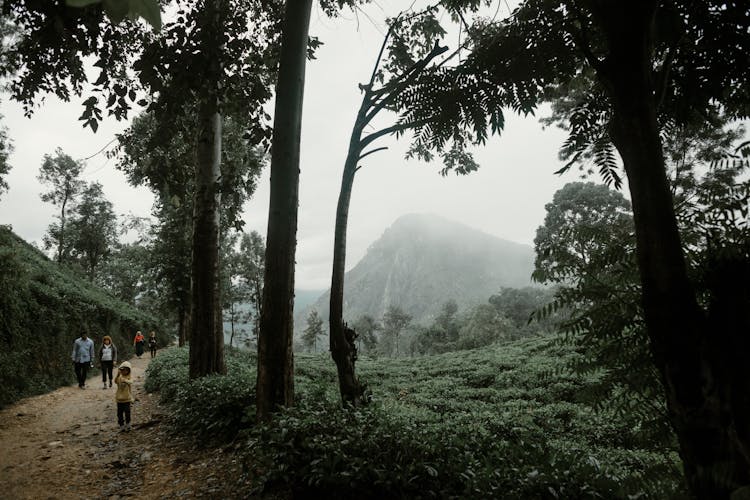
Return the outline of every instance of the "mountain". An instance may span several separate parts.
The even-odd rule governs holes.
[[[461,309],[485,301],[502,287],[521,287],[530,285],[534,259],[533,247],[500,239],[459,223],[435,215],[411,214],[400,217],[369,248],[366,254],[356,266],[346,273],[344,304],[344,319],[351,322],[364,313],[379,319],[390,304],[399,306],[413,317],[415,323],[429,323],[436,315],[444,303],[451,299],[455,300]],[[327,291],[309,308],[296,310],[295,327],[299,332],[305,328],[307,315],[314,307],[327,322],[329,295]]]

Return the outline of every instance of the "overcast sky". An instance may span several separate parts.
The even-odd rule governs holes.
[[[347,269],[353,267],[367,249],[400,215],[411,213],[433,213],[460,222],[496,236],[521,243],[532,244],[536,228],[544,221],[544,206],[564,183],[577,180],[577,171],[561,177],[552,174],[561,166],[556,154],[566,134],[558,129],[542,129],[537,117],[520,118],[508,113],[505,132],[474,152],[482,168],[467,176],[439,176],[440,165],[404,160],[407,139],[383,138],[379,144],[390,148],[368,157],[355,180],[349,219]],[[382,39],[384,12],[370,4],[367,12],[371,19],[346,13],[344,17],[331,21],[316,9],[312,15],[311,32],[325,43],[308,64],[302,137],[299,221],[296,280],[298,289],[326,289],[330,280],[334,217],[344,159],[353,120],[361,99],[357,84],[367,80]],[[80,127],[81,98],[65,104],[50,96],[30,120],[24,117],[21,107],[5,98],[0,109],[16,149],[10,160],[13,167],[7,179],[11,189],[0,198],[0,223],[12,225],[15,232],[27,240],[40,242],[54,214],[54,207],[41,201],[38,194],[45,189],[35,180],[44,154],[53,154],[57,146],[76,159],[93,155],[128,125],[111,120],[103,122],[96,135]],[[150,215],[153,198],[149,190],[129,186],[113,161],[100,154],[89,160],[83,178],[88,181],[99,181],[118,214]],[[245,208],[246,231],[255,230],[265,235],[268,209],[269,176],[266,170],[257,193]],[[453,47],[457,41],[449,38],[444,42]]]

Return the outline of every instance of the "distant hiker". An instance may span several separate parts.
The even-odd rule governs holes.
[[[136,354],[139,359],[144,351],[145,339],[141,332],[142,331],[137,331],[134,340],[134,345],[136,350]]]
[[[156,356],[157,346],[157,341],[156,336],[154,331],[151,331],[149,337],[149,341],[148,341],[150,349],[151,358],[154,358]]]
[[[109,387],[112,387],[113,375],[113,368],[117,361],[117,350],[111,340],[111,336],[103,336],[103,343],[99,351],[99,357],[102,374],[103,389],[107,389],[107,375],[109,379]]]
[[[115,383],[117,387],[115,397],[117,405],[117,414],[118,424],[121,431],[130,431],[131,413],[131,405],[134,400],[132,390],[131,365],[127,360],[119,366],[117,375],[115,379]]]
[[[94,344],[92,340],[88,338],[86,332],[82,332],[80,338],[75,339],[71,358],[74,364],[74,367],[79,388],[84,389],[87,377],[89,367],[93,367],[94,353]]]

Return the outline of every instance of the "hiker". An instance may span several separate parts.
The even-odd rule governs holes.
[[[99,351],[99,357],[102,374],[103,389],[107,389],[107,375],[109,380],[109,387],[112,388],[113,374],[113,368],[117,362],[117,350],[112,341],[110,336],[103,336],[103,343]]]
[[[134,344],[136,351],[137,358],[141,358],[144,351],[144,347],[145,341],[144,337],[141,331],[137,331],[134,340]]]
[[[117,405],[117,414],[118,424],[121,431],[131,431],[131,406],[134,401],[132,389],[131,365],[127,360],[119,366],[117,375],[115,379],[115,383],[117,387],[115,398]]]
[[[73,362],[79,388],[84,389],[87,377],[89,367],[93,367],[94,355],[94,344],[85,331],[74,342],[73,349],[71,358]]]
[[[154,331],[151,331],[149,337],[149,343],[151,358],[154,358],[156,355],[157,347],[157,343],[156,336]]]

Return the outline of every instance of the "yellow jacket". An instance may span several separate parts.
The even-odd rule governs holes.
[[[125,361],[120,366],[120,368],[127,368],[131,370],[128,376],[124,376],[119,369],[117,375],[114,381],[117,386],[117,388],[115,396],[116,402],[121,403],[130,402],[134,402],[132,390],[132,368],[129,362]]]

